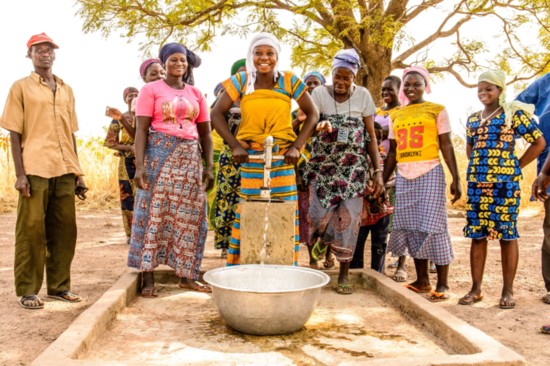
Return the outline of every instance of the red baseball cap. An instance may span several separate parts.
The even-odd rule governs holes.
[[[55,43],[54,43],[52,39],[44,33],[42,33],[35,35],[31,36],[31,37],[27,43],[27,48],[30,48],[29,49],[34,45],[44,43],[51,43],[54,48],[58,49],[60,47]]]

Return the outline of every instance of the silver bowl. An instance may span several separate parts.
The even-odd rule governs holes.
[[[309,319],[318,301],[322,287],[326,285],[330,279],[328,275],[317,270],[302,267],[279,265],[261,265],[251,264],[213,269],[204,274],[204,280],[211,285],[213,298],[222,316],[229,326],[243,333],[257,335],[266,335],[287,334],[300,330]]]

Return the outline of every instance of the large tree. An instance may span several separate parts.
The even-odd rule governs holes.
[[[292,64],[307,71],[317,67],[327,72],[332,54],[339,48],[354,48],[361,56],[363,66],[356,82],[378,92],[382,81],[391,71],[415,64],[426,66],[430,72],[451,74],[465,86],[474,86],[473,76],[482,67],[498,67],[513,75],[512,81],[525,80],[548,69],[550,61],[550,0],[501,1],[481,0],[421,0],[417,1],[399,0],[143,0],[77,0],[79,7],[78,13],[84,20],[84,31],[99,31],[108,36],[115,30],[121,30],[127,38],[140,38],[144,50],[157,46],[168,40],[180,40],[192,47],[207,50],[214,37],[226,34],[245,36],[251,32],[270,31],[293,46]]]

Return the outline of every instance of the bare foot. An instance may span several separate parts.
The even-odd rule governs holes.
[[[317,261],[313,260],[311,260],[309,264],[309,268],[319,270],[319,267]]]

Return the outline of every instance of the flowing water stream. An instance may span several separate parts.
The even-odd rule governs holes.
[[[268,233],[269,223],[269,208],[271,201],[271,196],[267,201],[265,208],[264,223],[264,227],[262,239],[262,248],[260,252],[260,264],[264,265],[264,263],[267,258],[267,248],[270,244],[267,233]]]

